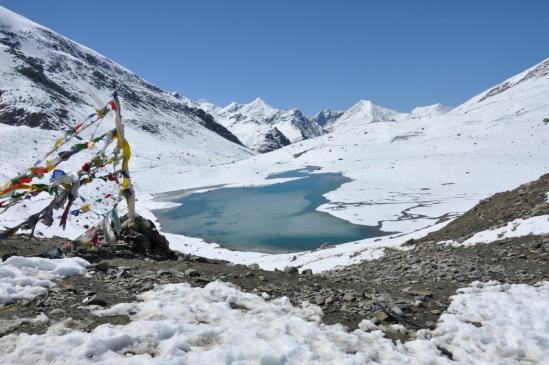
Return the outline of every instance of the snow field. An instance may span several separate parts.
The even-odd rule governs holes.
[[[549,351],[549,281],[533,286],[475,282],[469,287],[458,291],[446,313],[442,315],[435,331],[418,331],[418,338],[404,344],[388,340],[372,323],[362,323],[359,329],[348,333],[342,325],[325,325],[320,322],[322,314],[318,307],[304,302],[300,307],[293,307],[286,297],[267,301],[257,295],[244,293],[226,283],[214,282],[203,288],[192,288],[187,284],[170,284],[158,287],[139,296],[140,302],[118,304],[108,309],[97,310],[92,313],[99,316],[129,315],[132,321],[126,325],[101,325],[89,333],[71,330],[61,323],[53,326],[43,335],[10,335],[0,339],[0,353],[6,364],[113,364],[263,364],[267,365],[298,364],[452,364],[505,365],[526,364],[547,364]],[[453,361],[441,353],[440,348],[453,353]]]

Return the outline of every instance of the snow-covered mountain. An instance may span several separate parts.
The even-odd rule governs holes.
[[[452,109],[449,107],[438,103],[432,105],[414,108],[411,112],[407,114],[406,119],[408,120],[413,119],[417,119],[429,117],[434,117],[442,115],[447,113]]]
[[[330,121],[323,126],[329,131],[333,131],[336,129],[348,128],[348,127],[381,122],[398,122],[404,120],[407,114],[398,112],[390,109],[379,106],[368,100],[360,100],[337,118]]]
[[[509,117],[513,115],[518,116],[534,111],[545,111],[547,107],[547,97],[546,92],[549,85],[549,58],[538,64],[477,95],[448,113],[455,116],[463,116],[467,115],[470,118],[480,118],[484,119],[494,115],[505,116]]]
[[[330,124],[334,122],[340,117],[344,114],[344,111],[330,110],[332,109],[327,109],[322,111],[321,111],[314,116],[310,118],[311,120],[315,122],[319,125],[323,127]]]
[[[326,129],[327,131],[332,132],[337,129],[345,128],[356,125],[360,125],[381,122],[398,122],[424,118],[440,116],[449,112],[452,109],[439,103],[433,105],[417,107],[408,113],[401,113],[375,104],[371,101],[365,100],[361,100],[346,111],[335,111],[328,109],[320,112],[310,119]]]
[[[179,95],[162,91],[125,68],[96,52],[8,10],[0,7],[0,123],[55,129],[62,129],[85,117],[90,111],[104,104],[113,89],[117,90],[123,105],[126,124],[138,131],[143,131],[158,139],[197,139],[218,141],[220,137],[237,144],[241,143],[231,132]],[[240,148],[224,141],[215,144],[239,154]]]
[[[268,152],[286,146],[283,142],[287,139],[292,143],[306,139],[314,138],[323,134],[323,128],[314,121],[310,120],[297,109],[283,110],[274,108],[258,97],[252,102],[245,104],[232,103],[222,108],[207,102],[199,102],[200,107],[214,115],[217,120],[233,133],[247,146],[259,152]],[[279,136],[273,140],[272,136]]]

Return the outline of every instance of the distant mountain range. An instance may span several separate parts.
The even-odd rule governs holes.
[[[439,115],[447,113],[451,108],[438,104],[413,109],[410,113],[402,113],[379,106],[370,101],[361,100],[346,111],[324,110],[309,118],[297,109],[284,110],[274,108],[261,99],[258,98],[247,104],[231,103],[224,107],[220,107],[206,101],[198,102],[198,107],[205,110],[230,131],[238,137],[243,144],[260,153],[267,152],[286,146],[286,139],[291,143],[320,136],[336,129],[344,128],[357,123],[363,124],[381,122],[396,122]],[[286,138],[273,139],[274,134]]]
[[[215,119],[238,137],[248,147],[258,152],[268,152],[282,147],[290,143],[321,136],[324,132],[323,128],[314,121],[308,118],[298,109],[283,110],[274,108],[258,98],[247,104],[232,103],[222,108],[206,102],[199,103],[198,105],[213,115]]]
[[[209,144],[212,134],[225,139],[221,144],[215,143],[224,150],[234,150],[237,156],[243,151],[239,145],[260,153],[270,152],[293,143],[354,126],[373,123],[412,122],[416,119],[432,118],[449,113],[462,113],[472,103],[482,103],[537,75],[547,72],[546,61],[524,75],[519,75],[493,88],[483,95],[454,109],[438,104],[414,108],[410,113],[399,112],[375,104],[371,101],[361,100],[347,110],[323,110],[313,116],[307,116],[298,109],[276,109],[260,98],[244,104],[234,103],[221,107],[205,101],[193,101],[175,92],[166,92],[144,80],[132,72],[94,51],[6,9],[0,7],[0,100],[0,123],[52,129],[62,129],[82,118],[105,101],[112,90],[116,88],[126,108],[124,113],[125,121],[131,128],[165,140],[170,140],[181,146],[177,141],[183,139],[188,147],[190,139]]]

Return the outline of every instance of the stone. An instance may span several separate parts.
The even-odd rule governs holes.
[[[188,269],[185,271],[185,275],[191,277],[199,277],[200,275],[200,274],[197,270],[193,269]]]
[[[128,268],[126,267],[121,267],[117,273],[116,276],[118,278],[126,278],[131,277],[131,273],[130,273]]]
[[[260,268],[260,266],[256,263],[251,263],[253,264],[249,264],[248,267],[249,269],[254,270],[259,270]]]
[[[381,301],[386,302],[390,302],[392,300],[392,296],[390,294],[386,293],[382,293],[378,295],[378,299]]]
[[[95,305],[99,306],[104,307],[108,306],[108,303],[106,299],[96,295],[94,295],[85,302],[86,305]]]
[[[381,322],[387,320],[389,317],[385,311],[381,310],[376,310],[372,315],[377,321]]]
[[[153,289],[154,287],[154,283],[150,281],[146,281],[141,285],[141,289],[144,291],[147,291]]]
[[[285,273],[298,274],[299,272],[297,268],[293,266],[288,266],[283,269],[284,274]]]
[[[92,265],[92,269],[98,272],[101,272],[106,273],[111,266],[104,262],[101,262],[97,264],[93,266]]]
[[[212,261],[207,258],[200,256],[193,256],[191,260],[194,262],[203,263],[209,263]]]
[[[355,300],[355,296],[352,292],[348,292],[346,293],[345,293],[342,299],[344,300],[342,301],[353,301]]]
[[[416,301],[412,302],[412,305],[415,307],[424,307],[424,303],[420,300],[414,300]]]
[[[401,289],[401,292],[409,294],[415,294],[415,291],[411,288],[413,287],[406,287]]]
[[[421,290],[417,291],[417,293],[419,296],[426,297],[432,297],[433,295],[433,293],[431,291],[427,290]]]
[[[318,250],[322,250],[332,248],[336,246],[332,244],[331,244],[327,242],[322,244],[321,244],[318,249]]]
[[[312,275],[313,273],[311,269],[305,269],[303,270],[302,270],[301,274],[304,275]]]
[[[396,306],[392,306],[391,308],[390,306],[391,311],[395,314],[399,316],[403,316],[404,314],[403,310],[400,308]]]
[[[64,310],[60,308],[56,308],[51,311],[50,310],[50,315],[63,315],[65,314],[65,310]]]
[[[316,305],[321,305],[325,303],[325,298],[319,295],[320,296],[316,296],[315,295],[314,302]]]

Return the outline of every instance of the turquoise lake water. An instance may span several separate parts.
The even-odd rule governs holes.
[[[174,193],[172,200],[168,194],[161,200],[177,202],[183,205],[174,208],[155,211],[163,230],[167,232],[202,238],[207,241],[218,243],[225,247],[236,250],[267,252],[271,253],[294,252],[314,249],[325,243],[336,244],[389,234],[374,226],[357,225],[314,209],[328,201],[322,195],[337,188],[351,180],[339,173],[311,173],[318,168],[310,167],[306,169],[274,174],[268,178],[279,178],[298,177],[300,179],[258,187],[218,188],[210,191],[181,196],[181,193]]]

